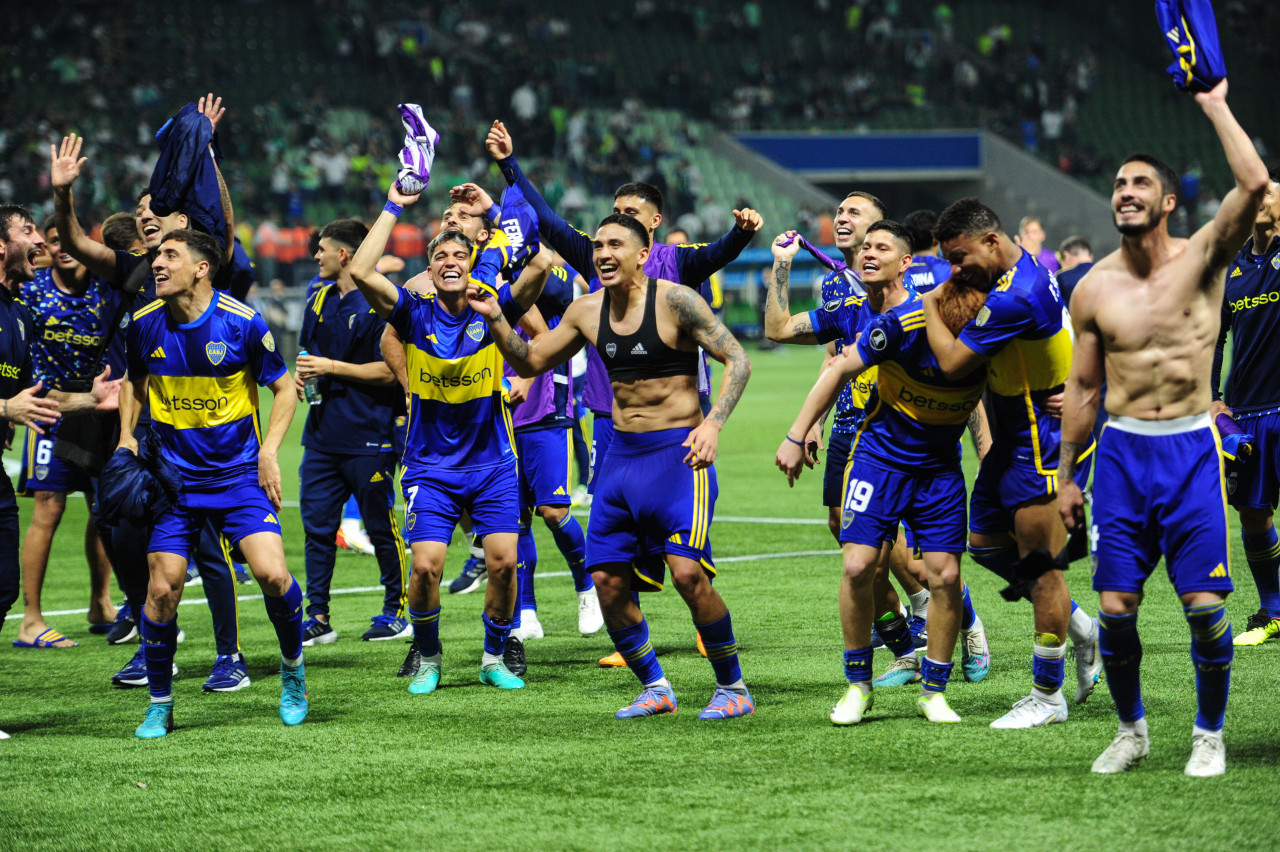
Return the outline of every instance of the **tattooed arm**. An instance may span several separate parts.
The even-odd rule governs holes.
[[[488,320],[490,332],[505,361],[523,378],[533,377],[552,369],[568,360],[589,341],[579,326],[592,321],[599,313],[599,299],[588,297],[575,301],[569,308],[556,328],[538,336],[536,342],[528,342],[519,337],[504,315],[496,300],[492,298],[476,298],[479,291],[469,287],[468,296],[470,306]]]
[[[988,418],[983,404],[981,399],[968,418],[967,424],[979,461],[983,459],[992,445],[992,438]]]
[[[799,239],[793,239],[789,246],[781,246],[779,242],[795,236],[795,232],[787,232],[777,237],[772,246],[774,263],[765,286],[765,328],[767,337],[771,340],[786,343],[814,345],[820,342],[815,335],[808,312],[792,315],[790,311],[788,290],[790,270],[795,256],[800,246]]]
[[[726,366],[720,385],[720,391],[716,402],[702,423],[692,431],[683,445],[690,448],[684,462],[695,469],[705,468],[714,462],[717,454],[719,432],[740,399],[751,373],[751,364],[743,348],[721,321],[716,318],[705,301],[695,292],[683,286],[669,285],[666,289],[665,302],[681,330],[686,333],[706,352]]]

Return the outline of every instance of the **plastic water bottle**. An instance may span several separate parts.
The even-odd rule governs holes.
[[[322,393],[318,386],[318,377],[312,376],[311,378],[303,380],[303,386],[304,398],[308,405],[313,406],[321,404],[322,400]],[[299,351],[299,357],[306,356],[309,354],[305,349]]]

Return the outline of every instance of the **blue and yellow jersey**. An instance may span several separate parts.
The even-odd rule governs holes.
[[[1218,346],[1223,344],[1228,328],[1232,336],[1232,352],[1231,369],[1222,398],[1235,414],[1241,414],[1280,408],[1280,237],[1274,237],[1264,254],[1255,255],[1252,236],[1228,268],[1222,310],[1222,331]]]
[[[17,298],[27,306],[35,331],[31,344],[35,378],[51,389],[66,389],[72,381],[93,377],[97,370],[95,358],[122,299],[122,295],[97,276],[90,276],[85,292],[78,295],[68,294],[58,287],[50,269],[41,269],[32,280],[21,284]],[[113,346],[108,361],[112,369],[112,378],[120,378],[124,373],[123,348]]]
[[[404,411],[403,394],[398,384],[378,385],[332,376],[322,376],[318,381],[322,400],[320,405],[308,406],[302,441],[304,447],[340,455],[375,455],[392,450],[394,420]],[[386,323],[374,311],[357,287],[342,295],[335,284],[325,284],[312,295],[304,312],[298,345],[311,354],[355,364],[382,362],[381,339]]]
[[[173,320],[163,301],[154,301],[135,313],[126,335],[129,376],[136,381],[148,377],[151,424],[161,439],[165,457],[181,471],[186,488],[193,491],[215,491],[248,477],[256,477],[259,442],[257,385],[269,385],[288,372],[264,320],[253,309],[217,290],[204,314],[188,325]]]
[[[905,275],[905,281],[908,287],[923,295],[948,280],[950,276],[951,264],[947,261],[935,255],[926,254],[913,257],[913,261]]]
[[[29,342],[35,334],[27,307],[14,298],[8,286],[0,286],[0,398],[10,399],[22,390],[34,384],[34,367]]]
[[[857,297],[859,306],[864,293],[857,275],[851,270],[842,271],[832,270],[825,275],[821,282],[822,308],[811,313],[811,324],[823,343],[834,341],[837,354],[854,339],[854,333],[823,337],[819,330],[822,320],[827,319],[842,322],[834,314],[842,310],[850,297]],[[852,434],[874,384],[874,370],[869,377],[861,376],[843,388],[836,402],[831,433]],[[833,330],[837,327],[829,323],[822,327]]]
[[[1070,331],[1064,323],[1064,311],[1059,289],[1051,274],[1023,250],[1020,260],[999,279],[976,316],[961,331],[959,339],[972,350],[988,358],[987,383],[991,391],[993,443],[1016,460],[1034,463],[1039,471],[1047,475],[1056,473],[1061,422],[1045,412],[1045,398],[1061,391],[1070,369],[1072,350]]]
[[[403,460],[406,467],[441,467],[453,470],[472,470],[512,463],[515,457],[511,425],[502,396],[503,362],[484,318],[469,307],[456,317],[440,306],[434,295],[425,296],[401,289],[389,321],[401,337],[406,357],[410,399],[407,430]]]
[[[865,457],[881,465],[910,472],[951,469],[959,464],[961,456],[960,441],[969,416],[981,399],[986,382],[983,369],[956,381],[945,378],[927,340],[922,301],[915,295],[906,302],[870,318],[855,345],[864,364],[878,368],[877,392],[856,431],[850,458]]]
[[[842,299],[833,299],[826,302],[822,308],[810,312],[810,322],[820,343],[835,342],[837,353],[852,344],[874,314],[863,296],[849,295]],[[831,433],[854,434],[875,389],[878,370],[874,367],[869,367],[842,388],[836,404],[836,413]]]
[[[499,229],[494,229],[487,243],[483,246],[476,246],[472,248],[470,281],[497,296],[497,280],[499,273],[510,268],[513,257],[513,246],[505,232]]]

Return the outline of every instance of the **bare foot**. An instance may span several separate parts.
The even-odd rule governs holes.
[[[79,644],[67,638],[59,632],[48,627],[44,621],[30,623],[24,622],[19,630],[18,641],[44,648],[68,648],[75,647]]]

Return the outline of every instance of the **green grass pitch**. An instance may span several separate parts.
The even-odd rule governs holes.
[[[844,690],[836,596],[839,560],[824,524],[731,521],[735,518],[821,520],[819,472],[807,472],[793,491],[772,465],[773,454],[820,365],[817,351],[754,352],[755,376],[722,437],[714,547],[723,567],[717,584],[733,612],[745,676],[758,704],[755,716],[724,723],[696,719],[714,684],[710,666],[697,655],[687,610],[672,589],[643,599],[657,649],[682,705],[677,715],[620,722],[612,717],[639,689],[628,670],[600,670],[595,661],[610,650],[606,636],[579,637],[569,577],[548,577],[538,584],[545,640],[529,643],[528,688],[504,693],[478,683],[481,595],[445,596],[442,629],[445,657],[443,688],[432,696],[412,697],[394,673],[406,648],[401,642],[363,643],[358,637],[380,605],[380,591],[335,596],[332,615],[342,641],[307,651],[311,715],[301,727],[286,729],[278,719],[278,646],[260,600],[241,601],[241,639],[254,685],[235,694],[200,694],[214,655],[208,609],[200,604],[179,609],[188,638],[177,652],[176,731],[161,741],[134,739],[147,700],[145,690],[113,690],[108,678],[133,652],[88,635],[84,614],[51,616],[49,622],[82,644],[68,651],[13,649],[16,620],[0,634],[0,727],[15,735],[0,745],[0,849],[529,848],[580,849],[675,848],[1004,848],[1215,849],[1270,835],[1280,797],[1273,782],[1280,751],[1276,688],[1280,644],[1237,651],[1227,726],[1228,774],[1219,779],[1184,778],[1195,705],[1188,632],[1169,582],[1157,571],[1141,616],[1144,684],[1152,741],[1149,761],[1124,777],[1093,777],[1088,767],[1113,736],[1117,720],[1105,684],[1063,724],[1031,731],[995,732],[986,726],[1029,690],[1030,605],[1002,602],[998,581],[966,560],[964,569],[990,637],[994,666],[984,683],[966,685],[958,675],[947,693],[963,724],[932,727],[914,715],[915,687],[880,690],[869,720],[854,728],[834,728],[826,716]],[[80,543],[86,510],[73,502],[55,544],[43,602],[47,612],[85,607],[88,589]],[[1237,629],[1258,604],[1237,539],[1232,559],[1239,591],[1228,606]],[[334,589],[378,585],[373,558],[341,554]],[[287,553],[294,576],[304,578],[300,520],[295,508],[283,511]],[[301,416],[283,455],[287,500],[295,500]],[[1095,612],[1086,562],[1067,573],[1076,599]],[[539,524],[540,572],[565,572],[549,535]],[[456,573],[464,552],[455,544],[446,576]]]

